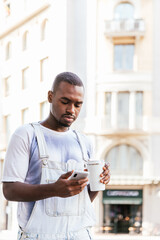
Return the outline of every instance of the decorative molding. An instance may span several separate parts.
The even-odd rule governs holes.
[[[50,4],[46,4],[41,7],[37,9],[27,16],[20,21],[17,22],[11,26],[6,30],[4,32],[0,33],[0,39],[2,39],[9,34],[26,23],[27,22],[29,21],[38,15],[42,12],[46,10],[46,9],[50,7]]]

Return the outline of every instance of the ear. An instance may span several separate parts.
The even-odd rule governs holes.
[[[52,91],[48,91],[48,102],[51,103],[52,103],[53,96],[53,92]]]

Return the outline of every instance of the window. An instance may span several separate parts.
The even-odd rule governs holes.
[[[28,32],[25,32],[23,36],[22,43],[22,50],[26,50],[28,47]]]
[[[136,100],[135,104],[136,120],[136,128],[140,128],[142,127],[142,123],[143,109],[143,92],[136,92],[135,97],[135,102]]]
[[[11,135],[11,125],[12,127],[11,122],[12,124],[11,119],[11,115],[7,115],[6,117],[5,115],[5,129],[6,141],[6,145],[8,143]]]
[[[4,0],[5,13],[6,17],[9,17],[11,13],[11,4],[9,0]]]
[[[132,96],[130,92],[122,92],[114,93],[109,92],[105,93],[105,115],[107,123],[107,127],[114,126],[112,127],[116,126],[118,128],[123,129],[129,128],[130,123],[131,124],[133,128],[141,129],[143,126],[143,92],[139,91],[135,92],[134,93],[133,91]],[[133,118],[134,115],[134,120]]]
[[[48,23],[47,19],[45,19],[42,24],[41,27],[41,41],[42,41],[46,39],[47,29],[47,25]]]
[[[41,73],[40,76],[41,81],[47,81],[48,79],[48,58],[45,58],[41,60],[40,63],[40,69]]]
[[[134,44],[116,44],[118,45],[114,45],[114,70],[133,70],[133,66],[134,52]]]
[[[116,6],[114,13],[115,14],[114,18],[117,19],[129,19],[134,18],[134,6],[132,4],[125,2],[126,3],[121,3]]]
[[[107,127],[110,127],[111,125],[111,94],[112,93],[109,92],[105,93],[105,102],[106,100],[105,108],[105,112],[107,124]]]
[[[41,120],[45,119],[48,115],[49,113],[49,105],[47,101],[43,102],[40,104],[40,120]]]
[[[10,95],[11,93],[11,76],[7,76],[9,77],[4,78],[4,96],[6,97]]]
[[[26,67],[26,68],[22,70],[22,89],[25,89],[29,87],[30,83],[29,71],[29,67]]]
[[[6,58],[5,56],[6,60],[7,60],[11,58],[11,42],[8,42],[6,48]]]
[[[128,175],[137,176],[141,176],[143,172],[143,160],[138,150],[132,146],[126,144],[122,144],[114,147],[109,151],[105,158],[106,162],[110,162],[110,170],[113,176],[114,175],[125,175],[130,176]]]
[[[29,115],[29,109],[27,108],[25,109],[23,109],[22,112],[22,124],[24,124],[29,123],[30,116]]]
[[[119,92],[118,95],[118,120],[117,124],[118,122],[118,127],[121,128],[128,128],[129,124],[129,93],[127,92]]]

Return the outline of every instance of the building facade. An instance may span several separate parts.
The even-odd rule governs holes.
[[[157,211],[160,194],[160,165],[159,156],[160,124],[159,93],[160,87],[159,78],[160,42],[159,25],[159,15],[158,11],[160,4],[158,0],[75,0],[60,0],[50,1],[44,0],[38,1],[24,0],[11,1],[5,0],[0,2],[0,61],[0,131],[1,135],[0,148],[0,174],[2,174],[3,163],[8,142],[12,132],[21,124],[45,118],[48,113],[49,107],[47,103],[47,92],[51,87],[54,77],[61,71],[72,71],[76,73],[83,79],[86,90],[86,99],[79,120],[75,123],[75,127],[85,132],[93,140],[96,158],[110,163],[111,175],[111,180],[105,191],[99,195],[94,204],[97,216],[97,224],[95,230],[107,233],[160,234],[160,218]],[[0,200],[1,212],[0,223],[1,229],[11,229],[15,227],[15,218],[14,203],[7,202],[2,196]]]
[[[110,163],[111,175],[111,180],[109,185],[102,195],[99,201],[103,206],[99,209],[101,213],[100,224],[104,231],[114,233],[130,233],[159,234],[160,222],[159,216],[156,213],[158,207],[160,183],[159,173],[160,167],[158,158],[159,134],[159,108],[157,105],[159,97],[158,90],[159,83],[158,74],[159,69],[156,64],[159,54],[159,46],[155,43],[159,40],[156,12],[158,5],[158,1],[103,1],[100,0],[96,2],[97,9],[96,14],[97,23],[96,42],[96,61],[95,100],[94,104],[88,106],[94,106],[93,113],[87,114],[86,131],[94,136],[97,158],[101,158]],[[88,81],[93,81],[89,77]]]

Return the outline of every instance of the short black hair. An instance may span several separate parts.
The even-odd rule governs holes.
[[[52,91],[55,92],[56,92],[61,82],[66,82],[70,84],[75,86],[79,86],[84,88],[83,82],[82,81],[75,73],[69,72],[63,72],[61,73],[56,76],[52,86]]]

